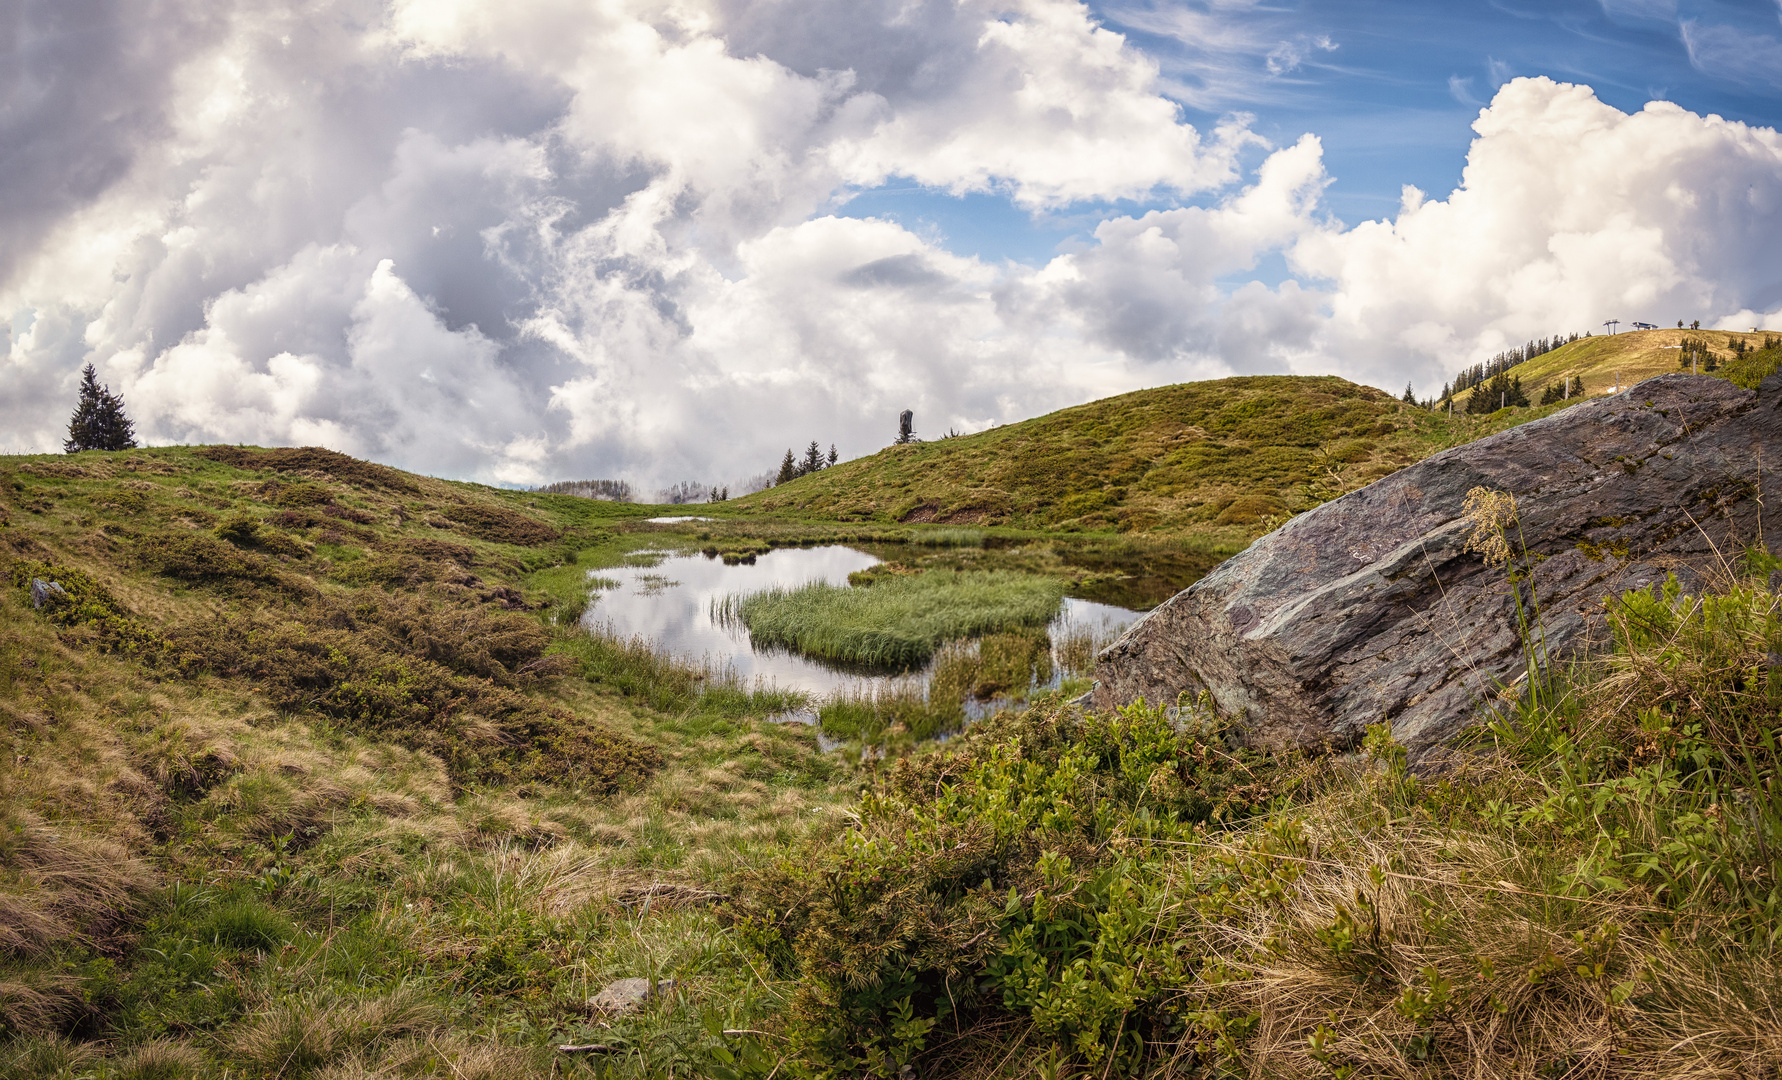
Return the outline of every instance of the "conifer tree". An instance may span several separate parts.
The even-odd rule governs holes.
[[[121,397],[110,392],[108,387],[97,383],[94,366],[89,363],[84,367],[77,406],[69,422],[69,436],[64,445],[65,453],[75,453],[86,450],[121,450],[134,448],[138,445],[133,436],[133,424],[126,415]]]
[[[821,470],[825,465],[822,451],[817,441],[813,439],[807,448],[803,461],[798,464],[798,475],[807,475]]]
[[[1415,397],[1412,384],[1408,381],[1401,399],[1404,403],[1415,405],[1417,400]]]
[[[836,445],[832,443],[827,456],[827,465],[832,466],[836,464],[839,456],[837,450]]]
[[[790,481],[798,476],[797,463],[792,450],[788,448],[778,470],[775,482],[776,486]]]

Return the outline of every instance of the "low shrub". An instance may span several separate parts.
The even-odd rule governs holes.
[[[262,497],[275,506],[285,509],[323,506],[334,501],[334,492],[325,485],[299,482],[295,483],[269,483],[261,491]]]
[[[523,546],[536,546],[553,542],[562,535],[559,530],[543,522],[513,510],[480,504],[464,503],[447,507],[443,513],[461,531],[477,539]]]
[[[348,484],[359,484],[412,494],[420,490],[405,474],[395,469],[362,460],[319,447],[280,448],[261,450],[232,446],[209,446],[196,449],[194,453],[199,457],[245,469],[267,469],[288,473],[323,473]]]
[[[297,559],[306,558],[310,552],[302,543],[280,532],[268,531],[262,528],[261,522],[251,517],[243,516],[231,519],[213,530],[217,537],[239,548],[253,549],[274,555]]]
[[[400,541],[400,551],[434,563],[455,562],[466,567],[473,566],[477,559],[477,550],[466,545],[424,538],[405,538]]]
[[[72,636],[89,638],[101,651],[133,656],[153,666],[178,661],[169,656],[168,643],[156,627],[131,613],[113,594],[84,571],[67,565],[24,560],[14,561],[9,573],[9,582],[22,590],[29,590],[35,578],[60,586],[62,593],[51,593],[40,612],[45,618],[74,632]]]
[[[136,541],[134,554],[140,564],[163,575],[193,583],[223,587],[270,586],[290,596],[305,597],[315,595],[315,587],[302,577],[283,572],[274,564],[254,551],[245,551],[219,538],[201,533],[161,533],[143,536]]]
[[[745,878],[728,911],[746,941],[798,988],[786,1023],[794,1069],[813,1075],[896,1076],[928,1047],[929,1034],[1019,1018],[1084,1056],[1136,1069],[1154,1041],[1180,1032],[1180,1016],[1171,1012],[1205,956],[1205,916],[1192,897],[1221,875],[1196,885],[1174,874],[1168,842],[1197,838],[1205,827],[1247,817],[1275,798],[1275,772],[1258,754],[1231,750],[1203,710],[1189,710],[1179,728],[1162,709],[1135,707],[1114,715],[1089,715],[1067,707],[999,717],[975,726],[941,753],[899,760],[862,799],[857,820],[845,831]],[[922,1072],[948,1071],[931,1054]]]
[[[336,566],[330,575],[335,581],[354,586],[377,586],[385,589],[414,587],[438,579],[441,565],[410,554],[391,555],[345,561]]]
[[[1762,380],[1782,369],[1782,344],[1778,344],[1774,338],[1767,338],[1763,348],[1739,353],[1721,365],[1721,376],[1744,388],[1755,390]]]
[[[345,726],[440,755],[458,783],[533,779],[610,790],[645,778],[660,762],[658,753],[561,708],[542,706],[524,691],[534,680],[562,672],[566,661],[545,655],[550,635],[536,620],[459,601],[435,592],[401,598],[370,587],[349,598],[326,597],[283,609],[264,609],[175,628],[167,636],[190,659],[188,669],[251,679],[270,702],[284,709],[315,712]]]
[[[1773,1003],[1782,992],[1782,758],[1774,725],[1782,709],[1782,603],[1766,584],[1782,562],[1753,552],[1745,577],[1692,597],[1675,580],[1614,599],[1606,610],[1613,648],[1528,681],[1518,706],[1440,776],[1416,777],[1385,726],[1371,727],[1360,759],[1294,765],[1236,747],[1203,707],[1090,715],[1058,707],[984,721],[941,750],[885,768],[847,827],[740,881],[728,910],[742,938],[798,990],[771,1036],[757,1045],[787,1075],[1013,1075],[1012,1061],[1039,1062],[1048,1075],[1343,1077],[1525,1075],[1632,1077],[1772,1076],[1782,1043]]]

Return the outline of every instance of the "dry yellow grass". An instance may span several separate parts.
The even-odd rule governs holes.
[[[1525,391],[1533,398],[1548,385],[1568,376],[1581,380],[1586,397],[1612,392],[1617,385],[1624,389],[1653,376],[1690,370],[1679,365],[1680,346],[1685,339],[1704,341],[1724,359],[1731,357],[1731,341],[1740,339],[1751,349],[1761,348],[1767,338],[1779,336],[1782,332],[1742,332],[1662,329],[1595,336],[1574,342],[1510,369],[1510,373],[1520,377]]]

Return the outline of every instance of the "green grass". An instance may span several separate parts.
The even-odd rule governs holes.
[[[1017,528],[1058,533],[1154,533],[1195,536],[1215,544],[1242,546],[1283,516],[1300,511],[1442,450],[1547,414],[1554,409],[1512,409],[1488,417],[1449,417],[1406,405],[1387,393],[1334,377],[1258,376],[1179,384],[1116,396],[971,435],[887,448],[727,504],[727,512],[885,525]]]
[[[559,645],[559,654],[579,661],[582,675],[591,682],[607,687],[642,705],[666,714],[706,713],[729,717],[766,716],[805,705],[808,696],[801,691],[759,688],[738,676],[729,666],[681,660],[664,653],[659,646],[645,638],[623,639],[597,630],[572,635]]]
[[[986,572],[935,570],[913,575],[882,577],[866,588],[817,583],[794,589],[775,589],[725,599],[721,614],[745,625],[756,644],[779,646],[829,661],[888,669],[905,669],[925,663],[944,642],[1015,628],[1040,626],[1054,618],[1060,609],[1065,586],[1055,579],[1002,571]]]
[[[987,533],[978,529],[960,529],[938,528],[934,529],[913,530],[909,535],[908,542],[919,546],[940,547],[982,547]]]

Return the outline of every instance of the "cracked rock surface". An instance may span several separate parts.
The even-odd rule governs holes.
[[[1476,718],[1479,704],[1524,675],[1525,657],[1505,569],[1463,549],[1471,528],[1462,516],[1466,494],[1477,487],[1509,491],[1518,502],[1520,537],[1531,557],[1540,631],[1551,657],[1571,656],[1600,636],[1604,599],[1677,575],[1686,583],[1763,535],[1774,541],[1782,488],[1782,375],[1772,376],[1755,393],[1709,376],[1672,374],[1445,452],[1294,518],[1142,618],[1097,657],[1094,705],[1106,709],[1139,700],[1167,704],[1203,690],[1254,746],[1337,750],[1355,745],[1368,725],[1387,719],[1417,762]]]

